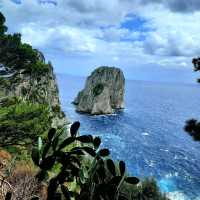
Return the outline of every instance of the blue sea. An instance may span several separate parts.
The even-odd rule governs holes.
[[[186,120],[192,118],[200,118],[200,85],[195,84],[185,84],[159,83],[140,81],[126,81],[125,109],[112,115],[104,116],[93,116],[76,113],[74,106],[71,102],[73,101],[77,94],[84,86],[85,78],[76,77],[65,75],[57,75],[57,79],[59,87],[61,102],[63,110],[72,122],[77,120],[81,122],[80,134],[91,134],[100,136],[103,142],[102,146],[110,148],[113,159],[118,160],[124,160],[127,164],[128,170],[130,174],[143,178],[148,177],[155,177],[161,190],[166,193],[174,200],[200,200],[200,143],[194,142],[191,137],[186,134],[183,129]]]

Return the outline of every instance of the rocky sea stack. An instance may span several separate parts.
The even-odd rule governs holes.
[[[119,68],[111,67],[104,67],[104,66],[98,68],[92,72],[92,74],[88,77],[86,81],[85,88],[81,91],[79,93],[75,99],[73,103],[76,105],[76,110],[79,112],[88,113],[93,115],[106,114],[110,114],[114,113],[116,109],[120,109],[124,108],[124,103],[125,79],[123,73]]]

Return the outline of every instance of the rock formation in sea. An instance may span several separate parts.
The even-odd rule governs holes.
[[[87,113],[94,115],[105,114],[110,114],[114,113],[116,109],[120,109],[124,108],[124,103],[125,79],[122,70],[118,68],[112,67],[108,67],[102,66],[104,67],[100,67],[93,71],[86,81],[85,88],[81,91],[78,94],[73,103],[76,105],[76,111],[80,112]]]

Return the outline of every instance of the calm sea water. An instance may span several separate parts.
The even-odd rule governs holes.
[[[103,142],[103,146],[108,147],[111,151],[113,158],[117,160],[125,160],[130,174],[135,175],[141,178],[152,176],[156,178],[162,191],[171,195],[172,199],[179,200],[200,200],[200,144],[193,141],[183,130],[184,124],[187,119],[194,118],[200,118],[200,85],[187,85],[175,84],[157,83],[138,81],[127,81],[126,83],[125,110],[109,116],[92,116],[76,113],[74,107],[71,103],[77,94],[84,86],[85,79],[63,75],[57,75],[61,99],[62,107],[67,116],[73,121],[79,120],[81,123],[81,134],[91,134],[101,136]]]

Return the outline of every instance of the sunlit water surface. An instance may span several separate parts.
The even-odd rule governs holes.
[[[141,178],[151,176],[156,178],[162,191],[170,194],[173,200],[200,200],[200,144],[193,141],[183,130],[184,123],[187,119],[194,118],[200,118],[200,85],[185,85],[177,84],[155,83],[139,81],[127,81],[126,83],[125,110],[109,116],[92,116],[76,113],[74,107],[71,103],[77,94],[84,85],[85,79],[63,75],[57,75],[60,93],[62,107],[67,116],[73,121],[81,121],[81,134],[91,134],[101,136],[103,142],[103,146],[108,147],[111,151],[112,157],[117,160],[125,160],[130,174],[135,175]]]

